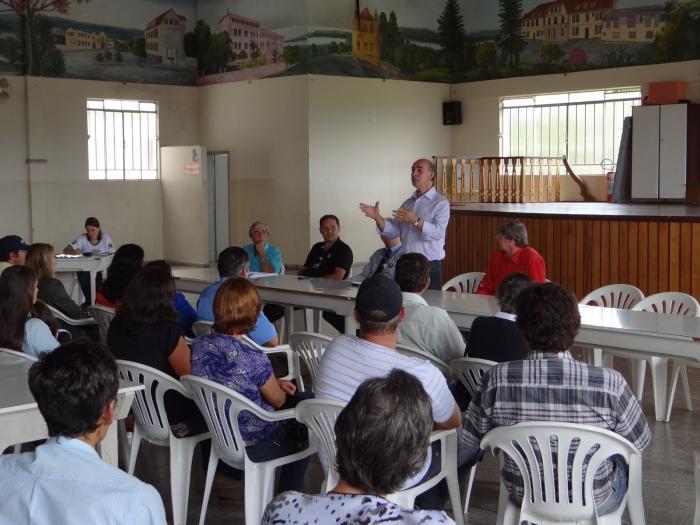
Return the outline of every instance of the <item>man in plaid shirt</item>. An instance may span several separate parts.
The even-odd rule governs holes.
[[[495,427],[530,421],[551,421],[592,425],[615,432],[630,441],[641,451],[650,443],[651,433],[637,400],[622,376],[612,369],[594,367],[573,359],[569,351],[580,326],[580,317],[576,300],[572,294],[557,284],[546,283],[531,286],[522,291],[516,302],[517,324],[530,348],[529,359],[502,363],[493,367],[483,376],[480,390],[472,400],[464,419],[466,439],[476,450],[483,436]],[[618,507],[627,489],[627,465],[621,457],[614,456],[601,465],[594,479],[594,494],[599,515],[611,512]],[[520,505],[523,495],[523,480],[515,463],[507,457],[501,474],[513,503]]]

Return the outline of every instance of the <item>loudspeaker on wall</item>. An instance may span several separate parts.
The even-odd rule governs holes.
[[[443,114],[443,125],[453,125],[462,124],[461,101],[451,101],[449,102],[444,102],[442,110]]]

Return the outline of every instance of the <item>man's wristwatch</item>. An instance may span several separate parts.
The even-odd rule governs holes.
[[[416,227],[418,227],[421,221],[420,217],[419,219],[418,217],[414,223],[413,221],[413,225]]]

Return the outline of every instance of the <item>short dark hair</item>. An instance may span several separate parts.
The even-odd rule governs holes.
[[[115,360],[105,345],[85,339],[80,339],[61,346],[50,352],[42,354],[37,362],[31,366],[28,376],[29,387],[47,424],[50,436],[76,437],[95,431],[102,412],[109,403],[116,398],[119,385]]]
[[[255,325],[261,309],[261,301],[256,288],[248,279],[241,277],[231,277],[220,286],[215,294],[213,307],[215,320],[213,327],[216,332],[231,335],[242,335],[251,331]]]
[[[241,275],[245,266],[250,261],[247,253],[242,247],[232,246],[221,251],[218,258],[217,267],[220,277],[237,277]]]
[[[516,323],[528,344],[531,351],[561,352],[567,350],[571,347],[580,326],[580,316],[577,302],[573,294],[558,284],[552,283],[534,284],[522,290],[515,303],[517,315]]]
[[[501,224],[498,229],[499,234],[508,239],[513,240],[518,247],[524,247],[528,246],[528,235],[527,230],[524,224],[518,220],[509,220]]]
[[[336,223],[339,228],[340,225],[339,220],[337,216],[332,214],[326,214],[321,217],[319,221],[319,227],[321,227],[323,222],[327,219],[333,219]]]
[[[127,287],[123,295],[122,303],[116,315],[131,325],[153,325],[161,322],[176,323],[177,315],[174,308],[175,286],[173,276],[159,268],[147,268],[136,274]]]
[[[520,293],[527,287],[532,284],[532,280],[527,274],[520,272],[513,272],[504,278],[499,285],[496,291],[496,295],[501,311],[508,313],[516,313],[515,302]]]
[[[336,443],[337,447],[336,462],[340,477],[350,485],[371,494],[389,494],[398,490],[407,479],[419,472],[426,459],[426,451],[433,425],[432,405],[428,395],[417,378],[406,372],[394,368],[386,377],[368,379],[361,384],[345,408],[341,411],[335,424]]]
[[[400,256],[396,264],[394,277],[402,292],[418,293],[422,291],[428,282],[430,274],[430,264],[427,258],[423,254],[417,253],[407,253]]]
[[[166,261],[161,259],[162,260],[153,260],[148,262],[144,265],[144,269],[158,269],[164,271],[172,276],[172,268],[170,264]]]

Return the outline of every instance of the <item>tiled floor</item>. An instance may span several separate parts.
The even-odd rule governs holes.
[[[647,378],[643,408],[649,420],[653,435],[652,445],[644,454],[643,475],[644,500],[647,525],[691,524],[693,519],[695,492],[693,468],[693,450],[700,450],[700,369],[689,369],[689,374],[693,399],[697,412],[688,412],[682,408],[682,395],[677,395],[675,407],[670,424],[653,421],[653,406],[649,373]],[[495,524],[498,494],[498,476],[496,461],[489,454],[478,468],[468,519],[470,525]],[[137,465],[136,473],[139,478],[156,486],[162,495],[169,515],[170,504],[167,449],[144,444]],[[229,490],[211,494],[206,524],[243,524],[243,482],[233,482]],[[188,523],[198,523],[203,491],[204,475],[199,456],[196,452],[193,468],[189,502]],[[313,460],[307,475],[307,492],[313,492],[319,488],[322,476],[319,464]],[[620,360],[620,370],[626,373],[625,360]]]

